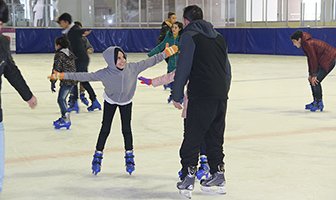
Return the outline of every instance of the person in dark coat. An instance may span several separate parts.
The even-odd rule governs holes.
[[[75,60],[76,64],[76,72],[88,72],[89,58],[88,54],[82,39],[83,36],[87,36],[92,31],[83,30],[77,25],[73,23],[71,15],[68,13],[64,13],[59,16],[57,21],[63,29],[63,34],[67,36],[67,37],[70,42],[70,49],[74,54],[78,58]],[[97,99],[94,91],[89,82],[82,82],[82,84],[85,89],[89,94],[89,97],[92,103],[87,109],[90,111],[97,109],[101,110],[101,106]],[[76,84],[72,90],[72,94],[70,97],[72,101],[69,110],[70,112],[74,110],[74,111],[78,112],[78,102],[77,104],[78,96],[78,88]]]
[[[203,19],[203,12],[201,8],[195,5],[184,8],[183,18],[185,26],[179,44],[180,48],[180,52],[174,79],[174,88],[172,93],[174,106],[179,109],[182,109],[180,102],[184,95],[184,88],[188,80],[187,93],[189,99],[187,113],[184,137],[180,150],[182,169],[181,181],[177,183],[177,187],[184,196],[191,197],[191,192],[194,187],[195,176],[197,169],[197,164],[200,151],[200,145],[205,141],[211,176],[206,179],[201,181],[201,190],[206,191],[216,189],[216,193],[225,194],[224,159],[223,145],[224,143],[225,118],[226,114],[228,94],[231,81],[231,67],[228,59],[227,46],[226,42],[222,35],[215,30],[212,24]]]
[[[16,90],[24,101],[26,101],[31,108],[35,108],[37,104],[37,100],[26,83],[20,71],[16,65],[11,55],[9,45],[9,40],[0,32],[0,77],[3,75]],[[5,150],[4,143],[4,131],[2,109],[0,103],[0,192],[2,191],[2,187],[4,176],[4,148]],[[7,22],[9,18],[8,6],[6,4],[3,0],[0,0],[0,31],[3,24]],[[1,78],[0,80],[0,89],[1,87]]]

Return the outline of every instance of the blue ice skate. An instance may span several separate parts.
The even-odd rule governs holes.
[[[320,110],[322,112],[324,107],[323,102],[322,100],[318,101],[314,101],[312,107],[310,109],[311,112],[316,112],[314,111]]]
[[[197,172],[196,171],[196,176],[198,180],[201,180],[203,177],[208,178],[210,170],[210,169],[207,158],[205,155],[201,155],[200,158],[200,166]]]
[[[55,129],[59,129],[64,128],[69,129],[71,125],[71,121],[68,121],[62,118],[57,119],[59,120],[54,121],[53,126],[54,124]]]
[[[134,157],[133,150],[129,150],[125,152],[125,158],[124,156],[125,160],[126,172],[127,172],[131,175],[134,170],[135,170],[135,166]]]
[[[91,106],[90,106],[86,109],[90,112],[95,110],[96,109],[101,110],[101,106],[97,99],[93,101]]]
[[[69,102],[69,108],[68,106],[67,112],[70,112],[75,111],[76,113],[80,113],[79,112],[78,102],[76,101],[74,102]]]
[[[97,151],[96,150],[94,156],[93,154],[92,167],[92,174],[97,175],[101,170],[101,165],[103,157],[103,152]]]
[[[80,97],[81,102],[87,106],[89,105],[89,102],[85,96],[85,95],[86,94],[82,93],[81,92]]]
[[[306,104],[305,107],[306,110],[310,110],[314,105],[316,102],[316,100],[315,100],[309,104]]]

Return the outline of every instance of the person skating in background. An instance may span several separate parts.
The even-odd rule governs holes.
[[[23,100],[27,102],[30,108],[35,108],[37,105],[37,100],[31,91],[23,77],[20,71],[16,65],[11,55],[9,44],[9,40],[0,32],[0,76],[4,75],[4,76],[9,82],[16,90],[19,94]],[[0,103],[0,193],[3,189],[4,171],[4,167],[5,159],[4,153],[5,147],[4,134],[3,115],[1,107]],[[7,4],[2,0],[0,0],[0,31],[4,23],[8,22],[9,18],[9,12]],[[0,89],[1,87],[1,81],[0,83]]]
[[[154,48],[147,54],[149,57],[154,55],[160,52],[162,52],[167,45],[169,46],[174,45],[178,45],[181,33],[182,33],[183,29],[183,25],[182,23],[177,21],[172,25],[171,30],[167,32],[165,37],[161,43],[159,44]],[[169,73],[175,70],[178,57],[178,54],[176,54],[168,58],[167,73]],[[164,84],[164,89],[169,88],[172,90],[173,88],[173,81],[167,84]],[[167,100],[169,104],[170,103],[172,99],[171,95],[170,94]]]
[[[49,78],[53,80],[57,79],[64,80],[91,81],[101,81],[104,86],[104,104],[102,125],[100,131],[92,163],[92,173],[96,175],[101,171],[101,165],[103,157],[103,151],[105,147],[106,141],[110,133],[112,121],[117,108],[118,106],[121,115],[122,133],[124,138],[125,158],[126,171],[130,174],[135,170],[135,166],[133,148],[133,138],[131,128],[132,100],[136,89],[137,77],[139,73],[150,67],[155,65],[178,51],[177,46],[168,47],[163,52],[144,60],[134,63],[127,63],[125,52],[120,47],[114,46],[115,47],[110,47],[103,52],[103,56],[108,65],[107,67],[92,73],[62,73],[55,71]]]
[[[93,53],[94,51],[94,49],[92,45],[86,36],[83,36],[82,38],[84,46],[84,47],[86,50],[88,54],[88,55]],[[82,103],[86,105],[87,107],[89,104],[89,102],[85,96],[85,88],[84,88],[82,83],[80,83],[80,87],[79,90],[80,94],[79,97]],[[76,21],[73,23],[81,28],[83,27],[81,22],[80,21]],[[70,104],[71,104],[70,100],[69,103]]]
[[[172,25],[176,22],[177,18],[175,13],[173,12],[168,12],[168,18],[164,21],[163,22],[161,25],[160,35],[159,36],[157,40],[157,44],[161,43],[165,37],[167,32],[171,30]]]
[[[73,53],[69,49],[69,42],[66,37],[62,36],[55,40],[55,46],[56,52],[54,58],[54,62],[52,70],[55,70],[61,72],[76,72],[75,59],[76,59]],[[61,117],[57,120],[53,122],[54,127],[57,129],[64,127],[68,129],[70,128],[71,124],[70,118],[70,114],[67,110],[67,106],[66,99],[70,93],[72,89],[77,83],[76,81],[66,80],[60,80],[60,87],[57,100],[61,113]],[[55,86],[56,80],[51,80],[51,91],[56,93]]]
[[[303,53],[307,56],[308,66],[308,74],[309,72],[308,80],[310,84],[313,98],[313,102],[305,106],[305,109],[314,112],[318,110],[323,111],[324,107],[322,96],[322,88],[321,83],[334,67],[335,66],[336,52],[336,48],[330,45],[323,41],[316,39],[312,38],[312,37],[309,33],[300,31],[296,31],[291,35],[291,39],[295,47],[300,48],[305,52]]]
[[[64,13],[59,16],[57,21],[60,26],[64,29],[63,34],[67,36],[67,37],[70,42],[70,49],[74,54],[77,58],[75,62],[76,62],[76,72],[87,72],[89,63],[89,57],[86,49],[83,42],[83,36],[87,36],[91,31],[87,31],[82,29],[78,26],[73,23],[71,15],[68,13]],[[85,89],[89,94],[89,97],[91,101],[91,105],[86,109],[89,111],[93,111],[96,109],[101,110],[101,106],[97,99],[94,91],[89,82],[83,82],[82,84]],[[77,103],[78,97],[78,88],[76,84],[72,90],[70,97],[71,104],[68,110],[69,112],[74,111],[79,112],[78,101]]]

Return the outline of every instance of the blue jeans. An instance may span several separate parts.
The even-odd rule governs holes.
[[[67,104],[66,99],[67,97],[70,93],[73,87],[73,85],[62,85],[60,88],[58,96],[58,105],[59,105],[62,117],[65,117],[65,113],[67,112]]]
[[[4,155],[5,151],[4,140],[4,129],[3,124],[4,123],[0,122],[0,192],[2,191],[2,187],[4,176]]]

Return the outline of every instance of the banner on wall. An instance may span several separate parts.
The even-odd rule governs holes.
[[[13,52],[17,51],[16,50],[16,36],[15,29],[13,28],[2,28],[1,30],[2,34],[9,37],[10,41],[10,50]]]

